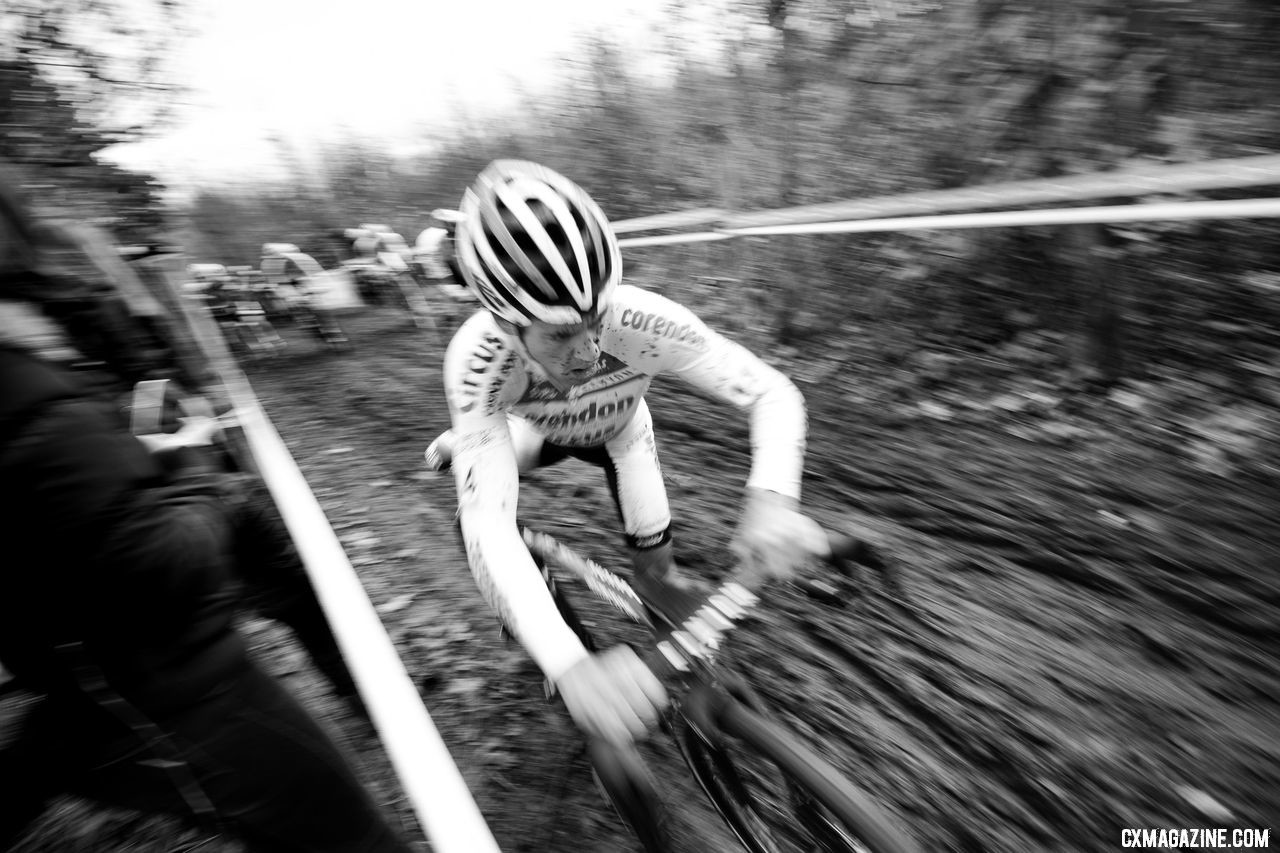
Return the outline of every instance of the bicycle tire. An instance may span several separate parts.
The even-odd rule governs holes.
[[[762,712],[720,691],[709,691],[693,701],[711,702],[710,716],[695,711],[679,739],[685,759],[711,801],[748,851],[755,853],[780,853],[791,850],[821,850],[827,853],[919,853],[920,847],[890,821],[881,808],[830,764],[778,724],[767,719]],[[772,779],[767,780],[776,790],[770,796],[759,790],[766,780],[743,767],[747,754],[759,759]]]
[[[588,743],[588,756],[596,783],[617,815],[640,843],[646,853],[673,853],[674,848],[667,809],[648,770],[637,753],[597,741]]]

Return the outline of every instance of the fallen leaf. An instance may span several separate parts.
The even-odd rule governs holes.
[[[1100,519],[1114,527],[1122,528],[1126,528],[1130,526],[1130,521],[1126,518],[1120,515],[1104,509],[1101,509],[1096,511]]]
[[[994,398],[990,403],[991,406],[1005,411],[1017,412],[1026,409],[1029,404],[1028,399],[1022,395],[1007,393]]]
[[[379,613],[388,614],[397,612],[405,608],[414,600],[414,593],[408,593],[399,596],[381,605],[376,608]]]
[[[1175,789],[1180,796],[1204,815],[1217,823],[1226,823],[1232,820],[1233,816],[1232,812],[1211,795],[1200,789],[1184,785],[1178,785]]]
[[[950,420],[954,416],[952,409],[945,405],[930,401],[920,401],[918,404],[919,411],[926,416],[939,420]]]
[[[1126,408],[1136,411],[1145,411],[1149,406],[1149,401],[1143,397],[1131,391],[1123,389],[1114,389],[1108,396],[1111,401]]]
[[[1044,408],[1052,408],[1056,406],[1061,402],[1061,398],[1057,396],[1047,394],[1042,392],[1032,391],[1025,394],[1026,399],[1035,404]]]
[[[1056,421],[1043,424],[1041,428],[1044,432],[1054,437],[1064,439],[1080,438],[1088,434],[1087,430],[1078,426],[1069,423]]]
[[[468,695],[480,692],[484,688],[486,683],[485,679],[474,677],[464,677],[452,680],[446,688],[444,692],[447,694],[462,695]]]
[[[1192,465],[1202,471],[1224,477],[1230,476],[1234,471],[1225,451],[1221,448],[1205,441],[1193,441],[1187,446],[1192,458]]]

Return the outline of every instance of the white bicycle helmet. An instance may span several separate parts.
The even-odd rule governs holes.
[[[501,160],[490,163],[463,197],[460,209],[466,218],[456,226],[456,252],[461,272],[487,309],[500,318],[520,327],[536,321],[558,325],[576,324],[604,309],[622,273],[619,244],[603,212],[579,186],[556,172],[529,161]]]

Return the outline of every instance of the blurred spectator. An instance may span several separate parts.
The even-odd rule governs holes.
[[[74,372],[52,362],[47,338],[41,355],[25,331],[42,316],[24,296],[39,297],[60,283],[45,279],[39,230],[9,192],[0,185],[0,300],[15,310],[0,328],[0,536],[6,544],[5,569],[0,575],[0,662],[38,702],[0,752],[0,849],[7,849],[52,797],[68,791],[115,806],[178,815],[206,829],[237,835],[253,849],[288,851],[405,851],[340,751],[297,701],[253,661],[233,622],[245,578],[277,615],[286,615],[334,682],[350,692],[352,682],[287,537],[251,477],[227,472],[218,454],[205,445],[217,427],[211,419],[192,419],[177,434],[151,438],[151,447],[127,431],[120,410]],[[55,322],[40,327],[52,339],[65,331]]]
[[[65,332],[64,355],[76,369],[100,372],[99,381],[109,373],[125,388],[142,379],[178,376],[178,361],[162,337],[159,305],[133,289],[115,287],[99,262],[99,247],[86,245],[93,236],[92,230],[78,224],[57,225],[23,216],[20,201],[6,185],[6,177],[0,172],[0,276],[4,276],[0,298],[9,304],[20,303],[39,306],[39,311]]]
[[[33,219],[0,172],[0,342],[15,345],[74,371],[123,410],[132,404],[135,382],[150,379],[173,379],[161,420],[164,430],[177,430],[179,403],[188,401],[193,409],[213,408],[188,389],[211,377],[195,375],[208,367],[184,368],[164,332],[167,321],[159,305],[146,305],[145,285],[123,289],[116,276],[88,256],[102,254],[101,247],[85,246],[80,240],[84,231],[78,224],[55,226]],[[337,691],[362,711],[353,682],[302,564],[264,483],[248,475],[239,477],[248,499],[236,525],[237,569],[244,592],[241,604],[261,615],[288,624]],[[240,471],[237,459],[223,447],[206,450],[210,463],[227,472]],[[239,289],[240,279],[223,271],[209,280]],[[158,453],[157,460],[165,465],[174,453]]]

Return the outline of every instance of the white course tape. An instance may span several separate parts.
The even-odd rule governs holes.
[[[1280,198],[1265,199],[1139,204],[1098,207],[940,215],[841,222],[828,222],[729,229],[721,232],[733,236],[873,232],[882,231],[952,229],[994,227],[1155,221],[1263,218],[1280,216]]]
[[[711,227],[715,232],[770,226],[953,213],[982,209],[999,209],[1102,199],[1135,198],[1203,190],[1280,185],[1280,155],[1270,154],[1186,164],[1149,165],[1089,174],[1074,175],[910,193],[762,211],[736,212],[705,208],[618,221],[611,224],[615,234],[694,227]],[[647,246],[700,241],[698,239],[633,238],[628,246]],[[700,240],[723,239],[703,236]]]
[[[629,248],[688,243],[701,242],[708,242],[729,239],[736,235],[726,232],[696,232],[690,233],[652,236],[648,237],[622,238],[619,242],[620,247]]]
[[[439,853],[496,853],[500,850],[446,747],[332,528],[284,443],[266,415],[243,375],[227,378],[227,390],[262,475],[269,486],[295,542],[341,649],[403,786],[433,847]]]
[[[773,225],[953,213],[984,208],[1002,210],[1018,207],[1106,199],[1131,198],[1202,190],[1280,185],[1280,155],[1274,154],[1185,164],[1144,166],[1098,173],[1074,175],[911,193],[774,210],[727,214],[717,225],[721,230]]]
[[[612,230],[617,234],[639,231],[711,225],[718,222],[728,215],[727,211],[714,208],[699,209],[655,215],[610,223]]]
[[[864,220],[773,225],[705,232],[621,239],[619,245],[626,248],[713,241],[745,236],[881,232],[915,230],[942,230],[972,228],[1126,222],[1205,220],[1280,217],[1280,198],[1139,204],[1098,207],[956,214]]]

